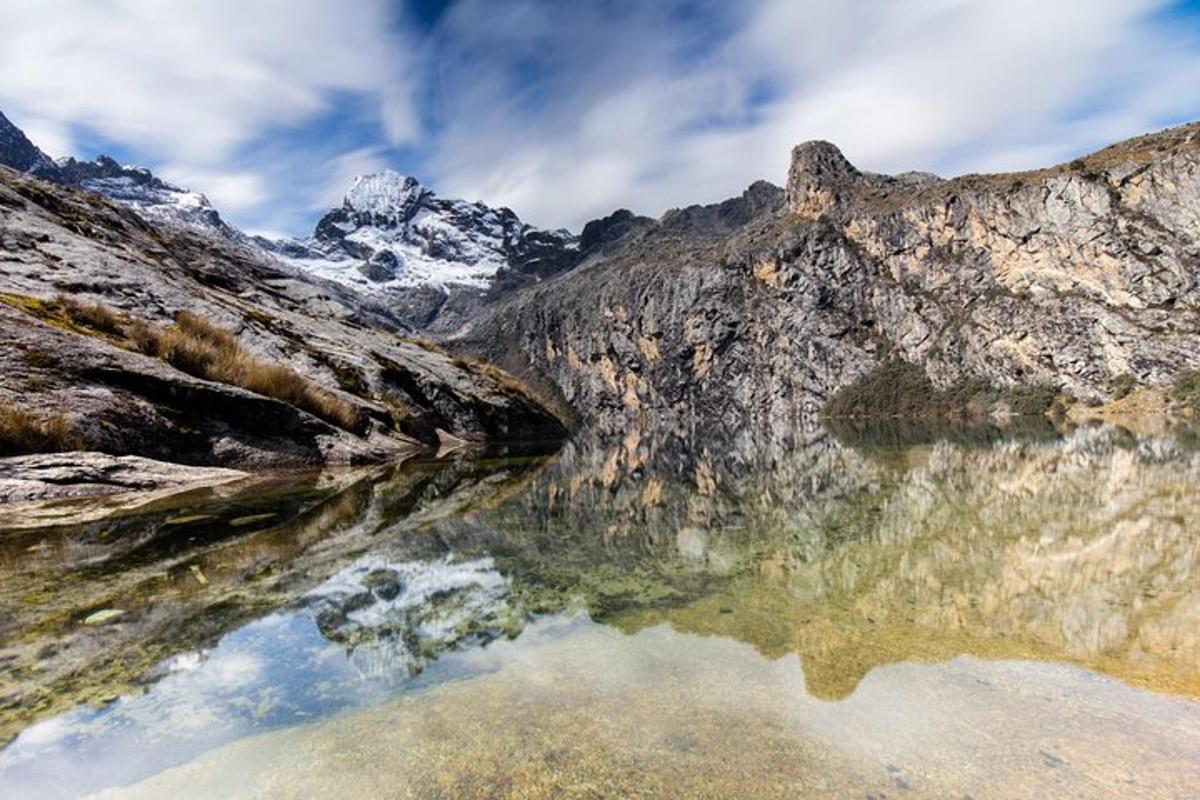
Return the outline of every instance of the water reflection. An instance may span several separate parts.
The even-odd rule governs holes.
[[[217,779],[283,796],[351,772],[365,794],[380,780],[400,796],[538,794],[592,786],[592,794],[731,794],[747,779],[809,795],[896,791],[1023,797],[1076,791],[1098,796],[1182,796],[1200,766],[1200,526],[1200,457],[1169,434],[1137,441],[1113,428],[1087,428],[1054,439],[1039,435],[980,441],[847,440],[820,435],[786,452],[743,444],[689,448],[632,435],[616,443],[573,442],[555,457],[412,464],[388,469],[287,478],[201,492],[180,502],[55,529],[13,532],[0,539],[0,651],[6,731],[24,731],[0,756],[0,795],[67,796],[135,782],[182,763],[137,791],[212,796]],[[102,626],[83,622],[105,608],[123,612]],[[414,754],[400,765],[382,756],[389,746]],[[303,750],[306,768],[284,775]],[[296,728],[340,711],[336,720]]]

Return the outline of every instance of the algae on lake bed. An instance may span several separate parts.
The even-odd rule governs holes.
[[[343,484],[298,515],[293,500],[160,510],[165,524],[150,536],[124,523],[56,533],[56,549],[33,549],[31,532],[2,552],[13,580],[6,597],[49,598],[72,586],[86,602],[72,612],[70,595],[4,642],[25,655],[0,676],[25,694],[16,729],[83,701],[97,702],[28,727],[0,756],[0,790],[30,798],[69,796],[134,784],[132,792],[294,796],[307,786],[371,796],[846,796],[906,792],[907,796],[1178,796],[1200,762],[1200,455],[1167,437],[1138,441],[1111,429],[1080,430],[1065,438],[855,449],[827,439],[746,462],[729,453],[658,450],[648,441],[570,444],[554,461],[416,466]],[[64,644],[124,678],[96,680],[84,671],[38,676],[36,649]],[[43,570],[83,544],[94,562],[76,575]],[[89,615],[109,608],[127,612],[96,627],[82,624]],[[274,512],[264,528],[219,523]],[[116,530],[99,544],[87,531]]]
[[[833,704],[805,694],[803,666],[796,657],[767,661],[748,647],[723,639],[682,635],[659,626],[631,636],[571,620],[557,620],[530,631],[528,639],[472,654],[479,676],[324,721],[234,743],[106,797],[119,798],[250,796],[265,798],[309,796],[422,798],[571,797],[777,797],[958,796],[964,786],[977,797],[1002,798],[1079,795],[1091,797],[1182,796],[1200,780],[1200,707],[1144,694],[1110,681],[1097,685],[1082,671],[1064,667],[960,659],[934,667],[896,665],[874,672],[851,698]]]

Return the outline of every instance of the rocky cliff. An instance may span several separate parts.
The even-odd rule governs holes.
[[[554,280],[533,287],[468,326],[451,342],[548,381],[591,424],[618,431],[636,423],[689,435],[765,431],[784,441],[813,419],[834,392],[892,363],[914,363],[935,390],[967,384],[1009,390],[1043,384],[1082,400],[1104,400],[1113,377],[1129,376],[1139,384],[1162,384],[1182,369],[1200,366],[1200,125],[1188,125],[1126,142],[1064,165],[1027,173],[942,179],[922,173],[888,176],[860,172],[832,145],[818,141],[795,148],[786,191],[761,183],[722,205],[677,210],[624,236],[609,252]]]
[[[103,198],[0,168],[0,433],[56,449],[86,448],[200,465],[273,466],[372,461],[399,457],[451,437],[480,442],[557,436],[563,427],[519,382],[485,364],[454,358],[428,342],[404,337],[402,323],[386,307],[213,234],[181,226],[159,226]]]

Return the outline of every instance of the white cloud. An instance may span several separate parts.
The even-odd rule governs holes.
[[[186,164],[165,165],[159,171],[163,178],[177,185],[202,190],[209,201],[218,211],[235,214],[252,209],[268,200],[270,195],[267,184],[261,176],[252,172],[246,172],[199,169]]]
[[[146,152],[153,159],[219,164],[240,146],[276,127],[299,123],[331,108],[336,91],[369,94],[389,135],[395,142],[410,140],[417,132],[407,57],[411,49],[398,35],[390,4],[382,0],[359,0],[350,11],[338,0],[208,0],[204,2],[164,3],[124,0],[79,3],[68,0],[6,0],[0,32],[0,102],[21,117],[89,128],[107,138]]]
[[[1189,89],[1200,77],[1196,41],[1151,18],[1167,4],[1158,0],[906,0],[864,0],[849,7],[839,0],[763,0],[742,5],[745,16],[717,45],[696,46],[705,31],[683,23],[669,3],[592,16],[573,5],[524,3],[525,14],[509,20],[486,18],[484,0],[467,0],[446,23],[443,71],[467,67],[491,77],[448,98],[447,129],[431,161],[436,182],[452,192],[510,206],[537,224],[576,224],[623,204],[649,214],[692,202],[710,202],[733,194],[758,177],[782,182],[791,146],[810,137],[833,140],[860,166],[881,170],[932,169],[946,171],[1031,167],[1152,128],[1200,108]],[[549,96],[549,102],[523,103],[519,64],[537,58],[549,59],[563,79],[531,90]],[[554,41],[511,30],[532,16],[557,33]]]
[[[462,0],[443,15],[434,30],[421,35],[395,16],[400,3],[387,0],[222,0],[188,3],[5,0],[0,35],[0,107],[54,155],[69,153],[73,136],[89,130],[120,144],[169,178],[207,194],[218,208],[248,226],[298,232],[312,214],[338,202],[355,174],[381,169],[403,144],[407,163],[442,194],[509,206],[534,224],[573,226],[622,206],[655,215],[672,206],[721,200],[760,178],[783,181],[791,146],[810,137],[833,140],[864,169],[951,172],[1034,167],[1178,120],[1199,111],[1200,60],[1195,28],[1157,18],[1168,0],[798,0],[613,0],[563,3],[550,0]]]
[[[37,117],[15,115],[9,120],[23,131],[30,140],[44,152],[53,158],[75,155],[73,138],[68,125],[61,122]]]

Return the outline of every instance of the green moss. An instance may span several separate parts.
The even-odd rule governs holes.
[[[24,360],[28,366],[39,369],[53,369],[58,367],[60,363],[58,358],[50,354],[34,350],[26,350],[24,353]]]
[[[50,300],[18,294],[0,294],[0,302],[25,313],[53,327],[79,334],[110,340],[121,335],[124,318],[119,314],[98,303],[85,303],[61,294]]]

